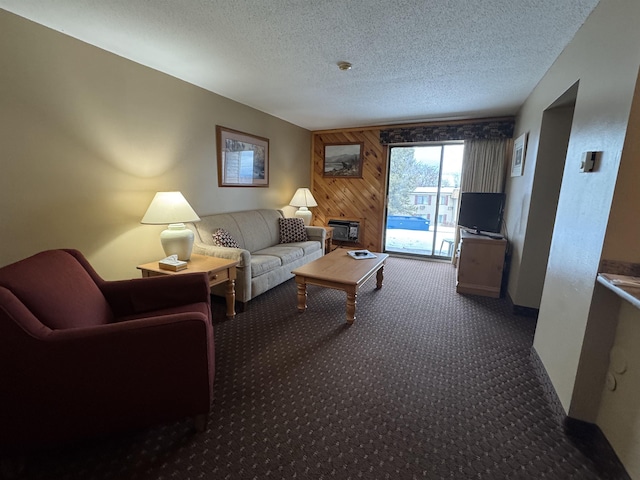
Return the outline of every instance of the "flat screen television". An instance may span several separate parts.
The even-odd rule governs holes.
[[[460,205],[458,221],[458,225],[474,231],[480,233],[486,232],[494,234],[500,234],[502,222],[505,199],[505,193],[467,192],[462,192],[460,199]]]

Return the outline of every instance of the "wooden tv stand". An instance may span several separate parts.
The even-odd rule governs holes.
[[[457,293],[464,293],[499,298],[501,294],[501,290],[503,271],[507,242],[505,238],[496,239],[461,230],[460,235],[461,236],[456,287]]]

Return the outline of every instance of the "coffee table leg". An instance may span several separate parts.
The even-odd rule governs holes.
[[[297,291],[298,305],[297,307],[299,312],[301,313],[305,311],[307,307],[306,300],[307,299],[306,284],[303,278],[296,277]]]
[[[352,324],[355,320],[355,314],[357,299],[357,289],[352,291],[347,291],[346,319],[347,323]]]
[[[383,285],[383,280],[384,276],[383,272],[384,268],[384,263],[377,272],[376,275],[377,282],[376,287],[376,289],[381,289]]]
[[[236,314],[235,309],[235,280],[229,280],[226,284],[226,292],[225,292],[227,311],[226,316],[230,318],[235,317]]]

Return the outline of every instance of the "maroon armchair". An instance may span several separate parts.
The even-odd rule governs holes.
[[[214,349],[209,286],[206,274],[166,276],[119,281],[104,281],[79,252],[74,250],[49,250],[0,269],[0,454],[21,452],[29,449],[193,416],[199,429],[204,428],[212,399],[214,372]]]

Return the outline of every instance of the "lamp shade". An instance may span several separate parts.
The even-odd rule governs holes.
[[[290,206],[301,207],[314,207],[319,206],[308,188],[298,188],[290,202]]]
[[[193,232],[185,227],[184,222],[196,222],[200,220],[199,216],[195,212],[181,193],[182,192],[157,192],[141,221],[142,224],[168,224],[168,228],[161,233],[160,237],[162,246],[167,256],[173,255],[177,255],[178,260],[189,261],[194,241],[194,236]]]
[[[142,224],[170,224],[190,222],[196,222],[201,220],[184,197],[181,192],[157,192],[141,221]]]

